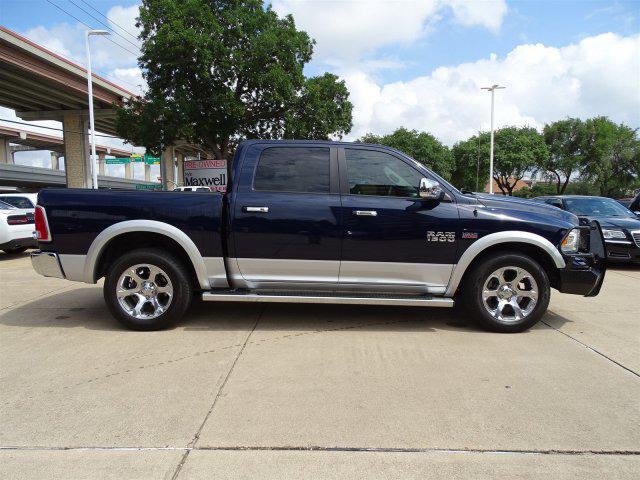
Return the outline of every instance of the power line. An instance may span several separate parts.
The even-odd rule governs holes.
[[[68,1],[75,6],[87,15],[105,27],[113,32],[113,33],[127,42],[135,48],[139,48],[137,44],[135,44],[117,32],[110,26],[87,11],[77,4],[72,0]]]
[[[55,3],[51,0],[45,0],[49,3],[55,7],[62,12],[74,19],[88,28],[93,30],[93,27],[89,25],[61,7]],[[136,57],[139,55],[133,52],[120,44],[116,42],[108,37],[105,37],[105,39]]]
[[[84,0],[79,0],[83,3],[103,17],[105,18],[111,23],[135,40],[138,41],[137,37],[133,35],[124,28],[114,21],[105,15],[99,10],[86,1]]]

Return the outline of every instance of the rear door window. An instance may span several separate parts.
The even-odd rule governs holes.
[[[330,193],[330,149],[325,147],[274,147],[263,150],[255,172],[254,183],[254,190],[265,191],[310,193]]]

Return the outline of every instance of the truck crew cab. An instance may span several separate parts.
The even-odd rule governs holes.
[[[227,193],[107,191],[62,189],[47,189],[40,192],[36,214],[36,234],[41,250],[32,255],[33,267],[42,275],[93,283],[104,277],[104,298],[113,316],[129,328],[147,330],[166,328],[181,318],[196,293],[205,301],[326,303],[450,307],[459,300],[480,325],[498,332],[518,332],[533,326],[547,310],[552,286],[562,292],[591,296],[597,295],[604,279],[606,259],[601,230],[596,222],[581,225],[575,215],[537,202],[465,194],[405,154],[384,146],[320,141],[251,141],[242,142],[236,149]]]

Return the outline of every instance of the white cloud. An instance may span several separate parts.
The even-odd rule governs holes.
[[[494,32],[499,32],[503,19],[506,14],[508,9],[505,1],[496,1],[476,0],[472,1],[466,0],[447,0],[453,11],[454,19],[459,23],[465,26],[469,26],[480,25]]]
[[[431,25],[439,20],[444,12],[451,11],[455,21],[466,26],[479,25],[495,32],[500,28],[507,9],[505,0],[487,0],[479,2],[466,2],[459,0],[402,0],[398,1],[378,0],[273,0],[272,5],[278,15],[293,14],[297,27],[307,31],[317,42],[314,58],[321,61],[337,62],[341,60],[353,60],[366,53],[370,53],[381,47],[393,44],[409,44],[424,36]]]
[[[497,83],[508,87],[496,93],[496,125],[528,125],[540,128],[545,124],[568,116],[588,117],[605,114],[615,121],[628,123],[634,127],[640,127],[640,35],[625,37],[608,33],[584,39],[578,43],[561,48],[549,47],[540,44],[520,45],[503,58],[493,55],[488,58],[455,66],[438,68],[429,75],[382,85],[364,71],[345,71],[341,74],[346,80],[354,106],[354,128],[349,138],[354,139],[368,132],[387,133],[401,126],[429,131],[448,144],[472,135],[481,127],[486,130],[489,126],[489,94],[479,88]]]

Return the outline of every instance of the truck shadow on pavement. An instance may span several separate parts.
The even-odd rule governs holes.
[[[25,252],[9,253],[1,251],[0,252],[0,262],[12,260],[16,260],[27,257],[27,258],[31,256],[30,255],[31,250],[28,250]]]
[[[349,329],[371,331],[399,331],[434,332],[442,330],[486,333],[474,325],[462,307],[446,308],[398,307],[358,305],[264,304],[248,303],[212,303],[195,299],[186,316],[171,330],[198,331],[244,331],[258,320],[256,329],[264,331],[308,331]],[[102,289],[98,287],[84,287],[53,294],[4,309],[0,315],[0,324],[14,327],[35,328],[83,328],[106,331],[121,331],[125,329],[110,315],[102,297]]]

